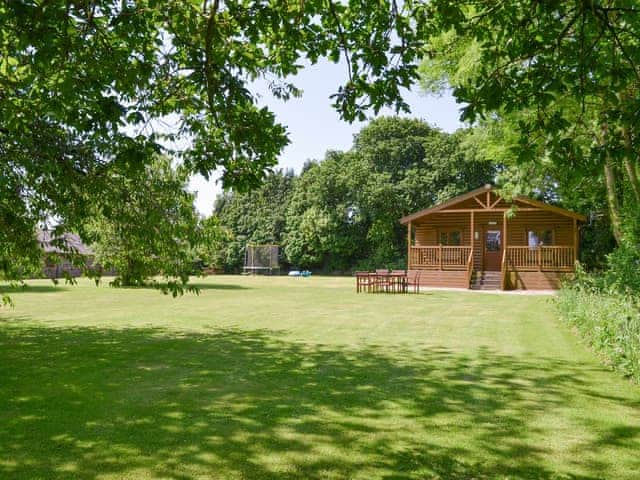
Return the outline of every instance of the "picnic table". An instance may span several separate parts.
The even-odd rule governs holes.
[[[376,270],[375,272],[359,271],[355,273],[356,281],[356,288],[357,292],[365,291],[369,293],[407,293],[409,285],[417,285],[417,275],[413,274],[408,275],[406,271],[402,270],[389,271],[387,270]]]

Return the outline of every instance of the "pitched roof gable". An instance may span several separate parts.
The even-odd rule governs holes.
[[[486,184],[482,187],[478,188],[466,193],[452,198],[446,201],[431,207],[419,211],[401,218],[400,223],[405,224],[422,217],[435,213],[486,192],[495,192],[495,188],[491,185]],[[538,208],[556,213],[562,215],[577,219],[578,221],[585,222],[586,216],[562,208],[522,196],[516,196],[514,200],[534,206]],[[482,209],[477,210],[482,211]]]

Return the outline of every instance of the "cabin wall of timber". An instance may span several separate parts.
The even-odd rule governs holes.
[[[468,289],[469,285],[467,280],[466,271],[452,271],[420,270],[419,284],[422,286],[431,287],[458,288]]]
[[[514,217],[508,220],[508,246],[527,246],[528,242],[527,231],[531,229],[539,230],[544,229],[552,229],[554,238],[553,245],[558,246],[573,246],[573,219],[548,211],[518,212]]]
[[[562,281],[571,278],[573,274],[558,272],[509,272],[507,276],[507,284],[506,286],[508,290],[520,289],[523,290],[555,290],[560,288]]]
[[[435,246],[439,245],[439,232],[445,230],[459,230],[461,233],[461,246],[466,246],[470,245],[470,213],[461,213],[439,214],[430,215],[425,222],[414,223],[415,233],[415,246]]]

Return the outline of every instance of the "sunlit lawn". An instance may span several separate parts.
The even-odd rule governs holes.
[[[508,479],[640,479],[640,388],[608,371],[556,317],[549,297],[499,295],[459,292],[433,292],[416,295],[356,295],[351,278],[273,278],[215,277],[199,281],[202,293],[175,299],[147,289],[114,289],[85,282],[71,288],[38,281],[27,292],[12,292],[15,309],[0,311],[0,478],[45,478],[209,478]]]

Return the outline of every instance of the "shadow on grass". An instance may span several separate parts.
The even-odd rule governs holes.
[[[194,282],[190,281],[185,287],[186,288],[194,287],[200,291],[211,290],[248,290],[252,288],[241,285],[225,283],[216,284],[212,283]],[[121,285],[117,286],[111,285],[107,282],[104,284],[112,288],[122,290],[152,290],[161,291],[162,288],[166,288],[167,284],[162,282],[155,284],[150,283],[145,285]],[[186,289],[184,293],[190,293]]]
[[[609,466],[575,458],[576,473],[566,464],[561,472],[550,469],[543,458],[552,453],[544,442],[538,442],[531,418],[567,405],[574,394],[591,395],[590,387],[584,380],[584,367],[539,357],[528,362],[483,349],[473,359],[442,348],[386,351],[375,347],[353,350],[286,342],[267,331],[220,330],[209,334],[177,334],[155,329],[40,328],[6,324],[0,331],[0,478],[96,478],[102,475],[165,478],[361,478],[524,479],[600,479]],[[601,425],[595,430],[600,436],[584,447],[595,453],[604,443],[632,453],[638,448],[638,429],[618,430]]]
[[[234,284],[224,283],[225,284],[205,283],[199,282],[190,282],[189,285],[193,286],[201,290],[249,290],[252,288],[247,286]]]
[[[66,291],[76,286],[65,283],[64,280],[59,280],[59,284],[39,285],[28,284],[22,285],[0,285],[0,294],[4,293],[10,295],[25,293],[58,293]],[[188,287],[195,287],[198,291],[217,290],[225,291],[230,290],[248,290],[252,288],[241,285],[225,283],[221,284],[199,282],[189,282]],[[101,285],[123,290],[155,290],[160,292],[162,287],[166,287],[166,284],[134,286],[111,286],[108,281],[103,280]]]
[[[65,283],[64,280],[60,280],[57,285],[52,282],[48,285],[34,285],[28,283],[24,285],[0,285],[0,293],[14,294],[17,293],[49,293],[67,291],[74,286]]]

